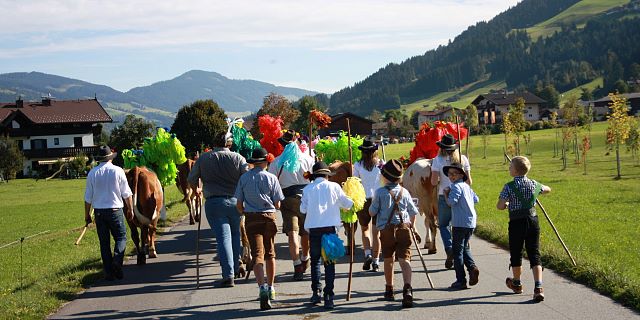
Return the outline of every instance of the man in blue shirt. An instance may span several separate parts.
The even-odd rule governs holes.
[[[443,167],[443,173],[448,176],[452,186],[444,190],[446,202],[451,207],[452,217],[451,221],[453,244],[452,251],[454,262],[454,267],[456,274],[456,280],[450,287],[451,289],[458,290],[467,288],[466,274],[464,268],[466,266],[469,273],[469,285],[474,285],[478,283],[479,271],[474,261],[470,250],[469,241],[476,226],[477,214],[473,205],[479,201],[478,197],[468,184],[465,183],[468,177],[463,167],[460,163],[452,163],[451,165]]]

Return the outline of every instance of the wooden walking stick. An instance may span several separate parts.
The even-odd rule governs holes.
[[[199,287],[199,279],[200,275],[199,268],[199,240],[200,236],[201,222],[203,218],[202,214],[201,212],[200,217],[200,218],[198,222],[198,226],[196,236],[196,281],[197,279],[196,289],[200,288]]]
[[[351,296],[352,278],[353,267],[355,246],[354,235],[354,230],[355,224],[350,222],[350,229],[349,231],[350,235],[349,239],[350,255],[349,269],[348,282],[346,301],[350,301]],[[350,119],[346,118],[348,134],[348,143],[349,157],[350,167],[349,176],[353,176],[353,158],[351,146],[350,131]]]
[[[577,267],[577,264],[573,257],[568,248],[562,239],[557,229],[550,218],[546,211],[537,197],[536,198],[536,204],[539,206],[543,213],[545,217],[549,223],[557,237],[565,251],[568,255],[571,260],[573,265]],[[511,163],[511,159],[507,153],[505,152],[504,154],[506,159]]]
[[[79,245],[80,242],[84,236],[88,228],[89,224],[86,224],[83,228],[83,229],[78,239],[76,240],[75,245]]]
[[[429,274],[425,261],[423,257],[416,238],[415,234],[416,230],[412,227],[410,230],[412,238],[419,256],[421,261],[431,289],[434,289],[434,286]]]

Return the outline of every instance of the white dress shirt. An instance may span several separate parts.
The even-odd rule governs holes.
[[[353,175],[360,178],[363,186],[365,190],[366,198],[371,199],[378,188],[381,187],[380,180],[381,170],[375,165],[372,170],[368,171],[362,164],[360,161],[355,163],[354,167],[354,171]]]
[[[281,156],[276,157],[270,166],[269,165],[268,171],[276,176],[278,179],[282,189],[292,186],[297,185],[304,185],[309,184],[309,180],[304,178],[304,172],[311,172],[314,164],[314,160],[307,154],[303,154],[301,158],[299,159],[300,163],[300,168],[295,172],[289,172],[285,170],[281,170],[281,166],[278,165]]]
[[[300,212],[306,215],[304,228],[308,231],[312,228],[328,227],[333,226],[338,227],[342,225],[340,214],[340,208],[348,209],[352,207],[353,201],[348,197],[337,183],[331,182],[323,178],[317,178],[304,188],[300,208]]]
[[[85,202],[90,203],[94,209],[110,209],[123,208],[124,206],[122,198],[126,199],[132,195],[124,170],[119,167],[114,165],[109,161],[102,162],[88,173],[87,178],[85,194]]]

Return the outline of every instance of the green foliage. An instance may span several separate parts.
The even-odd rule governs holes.
[[[622,96],[617,94],[611,93],[609,96],[611,100],[609,107],[610,111],[607,117],[607,121],[609,125],[607,129],[607,143],[615,147],[617,168],[617,178],[621,178],[621,170],[619,150],[621,144],[625,144],[626,140],[628,139],[631,132],[631,128],[633,121],[633,117],[628,115],[628,108],[626,99]]]
[[[524,119],[525,103],[524,98],[518,98],[515,105],[509,106],[509,112],[503,116],[503,131],[505,135],[505,142],[507,142],[509,137],[514,137],[514,143],[513,147],[516,155],[520,155],[520,137],[524,132],[527,128],[528,122]],[[508,145],[504,147],[508,149]]]
[[[535,94],[546,101],[546,108],[556,108],[559,104],[560,100],[560,96],[558,92],[552,84],[548,84],[543,87],[539,87],[536,91]]]
[[[0,134],[0,174],[3,178],[7,180],[15,178],[17,172],[22,170],[24,159],[22,152],[20,151],[16,142]]]
[[[264,98],[262,107],[258,111],[251,130],[251,134],[258,140],[261,138],[258,123],[258,118],[263,115],[267,114],[273,117],[277,117],[280,116],[283,121],[283,129],[290,129],[295,122],[300,116],[300,111],[292,107],[292,104],[283,96],[272,92]]]
[[[134,115],[127,115],[124,121],[121,125],[115,127],[111,132],[109,140],[110,145],[108,146],[119,152],[123,150],[132,148],[137,149],[142,146],[145,138],[152,136],[155,128],[154,123],[145,120]],[[118,165],[122,166],[123,162],[120,157],[116,157],[113,162]]]
[[[463,120],[467,128],[477,128],[479,124],[478,115],[477,109],[475,105],[471,104],[469,104],[469,106],[465,109],[463,114],[464,116]]]
[[[201,151],[206,147],[210,146],[213,140],[216,135],[227,131],[226,114],[218,105],[214,100],[198,100],[187,106],[183,106],[178,112],[170,131],[176,135],[186,150],[187,154],[191,154],[197,151]]]
[[[309,96],[305,96],[299,100],[292,106],[300,112],[300,114],[296,121],[292,125],[293,129],[304,134],[309,134],[309,124],[310,114],[312,110],[317,110],[323,112],[327,110],[324,106],[320,105],[317,100],[313,97]],[[318,132],[318,128],[313,127],[313,137]]]

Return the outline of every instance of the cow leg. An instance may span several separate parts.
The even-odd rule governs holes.
[[[148,238],[149,246],[149,258],[157,258],[157,253],[155,245],[156,236],[156,232],[157,228],[156,227],[156,223],[155,223],[147,228],[149,229],[148,233],[149,239]]]

